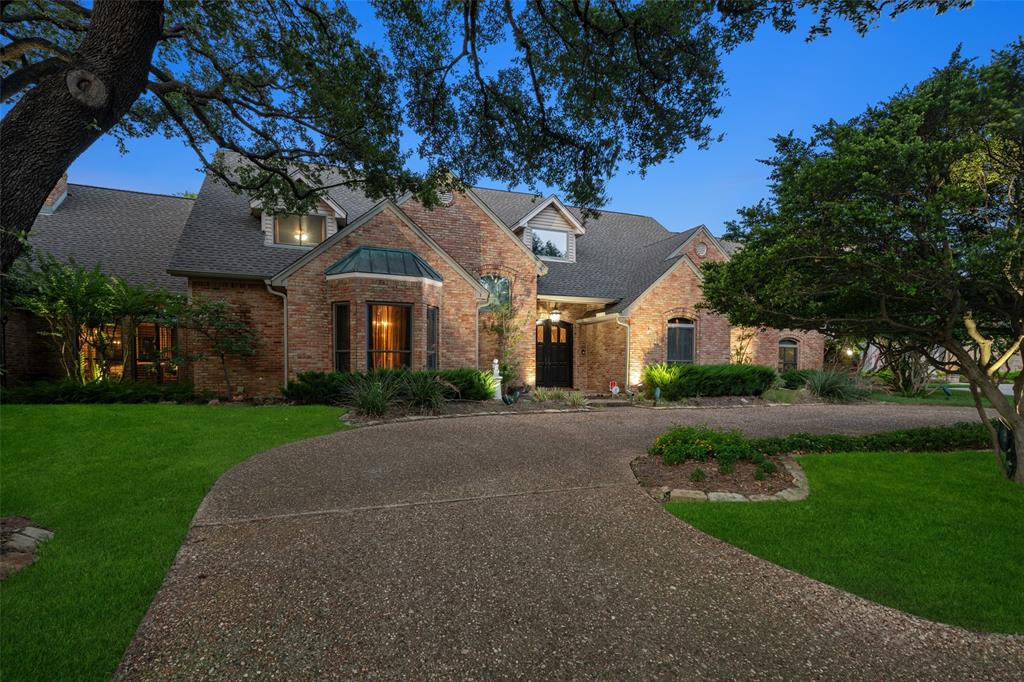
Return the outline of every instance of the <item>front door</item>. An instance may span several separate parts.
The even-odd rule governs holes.
[[[536,347],[537,385],[548,387],[573,387],[573,367],[572,324],[565,322],[554,323],[550,320],[546,320],[536,326]]]

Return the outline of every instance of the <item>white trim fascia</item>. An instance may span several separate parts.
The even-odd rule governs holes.
[[[331,274],[325,276],[327,280],[340,280],[354,278],[379,279],[396,281],[413,282],[419,282],[431,285],[442,286],[443,282],[432,279],[433,278],[377,273],[353,272],[347,272],[345,273]]]
[[[653,282],[620,312],[623,316],[627,316],[631,314],[634,307],[654,288],[662,282],[683,263],[687,264],[697,277],[703,281],[703,276],[698,267],[692,261],[689,257],[684,254],[680,257],[678,261],[672,265]]]
[[[488,293],[486,289],[417,225],[392,200],[388,199],[380,202],[373,208],[363,214],[356,220],[342,228],[275,275],[271,281],[275,286],[287,286],[287,278],[315,257],[367,223],[371,219],[386,209],[391,211],[397,217],[465,279],[470,283],[481,300],[486,300]]]
[[[712,234],[704,224],[698,226],[690,236],[678,247],[666,257],[666,261],[681,255],[685,247],[699,235],[702,234],[706,236],[726,259],[730,258],[729,254],[723,248],[716,237]]]
[[[539,300],[567,303],[598,304],[609,304],[617,301],[620,299],[614,298],[591,297],[577,296],[549,295],[537,294],[536,298]]]
[[[579,235],[585,234],[585,228],[560,200],[556,195],[550,195],[548,198],[541,202],[532,210],[519,220],[513,229],[518,229],[526,225],[528,221],[537,215],[545,208],[552,205],[561,212],[566,219],[573,227]]]

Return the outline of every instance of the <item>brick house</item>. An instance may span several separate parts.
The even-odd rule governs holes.
[[[487,310],[495,301],[510,301],[518,313],[521,335],[516,347],[523,380],[528,385],[569,386],[588,391],[606,391],[610,381],[636,386],[645,364],[668,361],[725,364],[743,355],[750,361],[785,368],[819,368],[823,358],[823,338],[816,333],[732,329],[724,318],[700,309],[702,263],[726,259],[735,245],[716,239],[703,225],[675,234],[650,217],[607,211],[585,220],[582,211],[551,197],[477,187],[443,196],[441,205],[429,211],[410,197],[374,202],[358,191],[341,186],[329,190],[312,215],[278,216],[208,176],[186,216],[174,215],[182,224],[172,254],[166,254],[165,273],[190,295],[226,299],[257,328],[261,344],[258,356],[234,363],[231,377],[245,395],[269,394],[300,372],[404,366],[413,368],[490,367],[496,344],[486,325]],[[200,388],[222,389],[220,369],[213,361],[199,361],[185,372]],[[72,185],[67,202],[75,207],[78,196],[99,190]],[[59,207],[36,222],[44,226],[62,213]],[[82,215],[83,230],[106,229]],[[40,233],[41,240],[52,244],[51,230]]]

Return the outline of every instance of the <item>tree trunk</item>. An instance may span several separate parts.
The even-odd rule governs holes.
[[[222,368],[224,376],[226,391],[226,397],[228,401],[232,401],[233,397],[226,358],[225,354],[220,356],[222,364]]]
[[[20,236],[28,233],[48,194],[74,160],[122,118],[146,87],[150,63],[162,30],[163,2],[123,2],[119,0],[96,0],[89,28],[71,62],[61,71],[44,78],[34,87],[30,88],[0,122],[0,228],[0,271],[7,272],[21,251]]]
[[[1024,485],[1024,418],[1019,418],[1016,424],[1011,423],[1011,428],[1013,428],[1014,441],[1016,450],[1016,471],[1012,480],[1019,484]]]

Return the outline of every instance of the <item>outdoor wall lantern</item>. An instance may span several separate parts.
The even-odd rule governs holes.
[[[551,321],[556,324],[560,322],[561,313],[558,308],[553,308],[550,312],[549,316]]]

